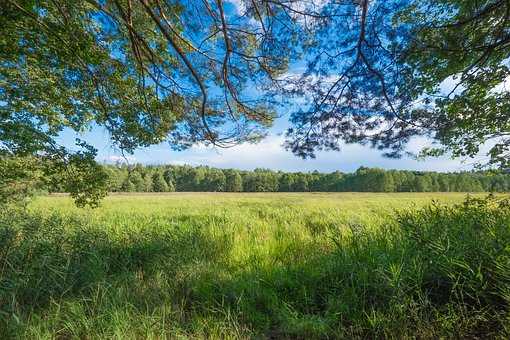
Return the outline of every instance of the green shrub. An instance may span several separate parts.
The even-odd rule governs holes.
[[[485,199],[468,197],[463,204],[452,206],[433,204],[418,211],[405,211],[398,214],[398,222],[408,249],[408,268],[418,271],[409,275],[416,282],[408,282],[408,286],[416,286],[421,302],[430,304],[439,316],[447,312],[457,314],[459,325],[465,325],[466,335],[475,336],[504,330],[507,325],[508,311],[510,304],[510,199],[498,199],[490,196]]]

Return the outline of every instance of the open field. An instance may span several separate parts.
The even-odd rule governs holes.
[[[112,195],[96,210],[75,208],[69,196],[40,197],[29,206],[30,212],[3,213],[0,228],[0,337],[53,338],[266,338],[439,337],[506,335],[509,329],[507,306],[510,301],[510,226],[510,210],[493,204],[480,204],[457,209],[435,208],[412,212],[431,203],[432,199],[449,205],[462,202],[466,195],[458,193],[374,194],[370,193],[300,194],[252,194],[177,193],[167,194]],[[396,219],[395,210],[409,210]]]
[[[98,209],[84,209],[76,208],[72,200],[67,195],[55,194],[44,197],[40,197],[31,204],[31,210],[46,212],[56,210],[77,215],[84,215],[100,219],[108,219],[113,215],[152,215],[152,217],[176,217],[184,215],[205,215],[209,216],[228,215],[233,218],[237,218],[239,222],[247,220],[253,223],[259,223],[261,219],[266,224],[272,224],[270,218],[261,216],[265,212],[274,217],[278,215],[288,223],[302,223],[302,216],[321,214],[339,224],[358,219],[368,222],[381,221],[390,213],[397,209],[422,206],[430,203],[434,200],[439,202],[450,203],[462,202],[468,193],[362,193],[358,192],[338,193],[245,193],[181,192],[179,193],[113,193],[105,200]],[[487,194],[468,194],[475,197],[483,197]]]

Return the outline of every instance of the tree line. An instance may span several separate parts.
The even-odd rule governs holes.
[[[510,174],[499,171],[478,171],[447,173],[398,170],[387,170],[376,168],[359,167],[354,173],[344,173],[337,171],[331,173],[309,172],[285,172],[266,169],[256,169],[252,171],[245,171],[233,169],[222,169],[205,166],[173,165],[145,165],[138,164],[130,166],[129,165],[102,165],[108,177],[108,192],[185,192],[189,191],[214,192],[377,192],[510,192]],[[63,182],[57,175],[49,180],[47,187],[49,192],[63,192]]]
[[[313,157],[320,150],[340,150],[345,143],[357,143],[374,147],[387,157],[400,157],[406,153],[409,141],[420,136],[434,139],[433,148],[422,148],[418,155],[435,157],[446,154],[456,158],[470,158],[483,168],[510,169],[510,93],[504,85],[510,74],[510,0],[469,1],[465,0],[344,0],[261,0],[253,1],[195,0],[180,1],[61,0],[57,1],[2,0],[0,11],[0,203],[23,197],[35,183],[60,171],[66,188],[78,205],[97,205],[108,189],[96,160],[97,152],[91,140],[78,138],[73,145],[57,137],[64,128],[78,133],[99,127],[109,132],[108,142],[124,153],[131,154],[138,148],[167,143],[175,150],[182,150],[198,144],[226,147],[259,140],[265,136],[281,109],[288,113],[289,125],[285,133],[285,148],[299,157]],[[273,189],[265,182],[241,177],[257,189]],[[300,175],[297,187],[305,183]],[[481,145],[491,146],[485,153]]]

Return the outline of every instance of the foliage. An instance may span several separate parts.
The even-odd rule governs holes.
[[[66,128],[79,133],[98,126],[105,128],[110,134],[114,146],[128,153],[139,147],[156,144],[168,139],[174,149],[182,149],[198,142],[226,146],[241,142],[259,140],[274,116],[270,100],[247,98],[243,91],[248,82],[255,82],[263,75],[274,76],[286,67],[285,60],[255,54],[264,44],[239,30],[210,35],[212,31],[226,26],[222,0],[213,9],[221,12],[221,19],[210,11],[209,3],[196,2],[193,8],[180,3],[121,0],[117,1],[53,1],[5,0],[0,8],[0,149],[13,157],[36,156],[52,160],[63,157],[69,158],[74,176],[86,175],[93,165],[89,161],[79,162],[74,158],[93,158],[96,152],[83,141],[76,142],[79,152],[57,145],[57,136]],[[93,202],[103,195],[101,184],[94,189],[91,184],[100,184],[87,178],[73,177],[78,205]],[[225,53],[224,58],[216,58],[205,51],[217,50]]]
[[[362,0],[358,1],[326,1],[317,6],[295,13],[307,26],[301,32],[304,37],[296,42],[295,50],[304,51],[301,56],[307,63],[303,72],[286,80],[284,87],[287,93],[303,102],[293,113],[291,119],[293,125],[288,131],[287,147],[301,157],[313,157],[318,150],[327,149],[339,150],[342,142],[367,144],[384,151],[387,156],[400,158],[411,138],[418,136],[431,136],[438,147],[424,149],[421,156],[435,156],[449,152],[454,157],[476,157],[487,140],[492,142],[486,155],[478,164],[508,169],[510,152],[509,93],[505,85],[510,75],[508,60],[510,49],[510,3],[505,0],[478,1],[440,0],[415,1],[411,0],[399,0],[383,1]]]
[[[98,205],[100,200],[106,195],[108,187],[108,176],[104,168],[97,163],[90,152],[78,152],[70,155],[63,151],[56,155],[50,157],[35,155],[16,156],[6,153],[0,154],[0,205],[7,203],[23,202],[35,192],[49,188],[54,188],[59,192],[68,192],[74,199],[76,204],[81,207],[88,205],[93,207]]]
[[[451,150],[454,156],[473,156],[479,153],[482,145],[488,140],[493,140],[493,145],[488,153],[490,165],[496,165],[503,169],[510,169],[510,115],[510,94],[506,86],[510,75],[509,63],[510,39],[508,32],[510,25],[510,9],[508,1],[498,0],[483,2],[473,1],[436,0],[421,4],[415,4],[402,14],[403,21],[414,26],[414,39],[409,43],[406,53],[405,60],[416,75],[417,86],[428,96],[427,108],[417,109],[418,122],[434,132],[436,139],[445,147],[425,150],[424,154],[436,155]],[[452,85],[446,91],[442,90],[446,81]]]
[[[242,192],[243,190],[243,180],[239,172],[235,170],[222,170],[225,174],[226,178],[226,184],[225,191],[228,192]]]
[[[508,338],[509,284],[510,205],[500,198],[471,198],[460,204],[450,205],[462,200],[463,195],[385,194],[299,194],[231,195],[215,193],[173,195],[115,196],[107,198],[102,206],[94,211],[76,209],[66,197],[39,198],[26,212],[0,211],[0,314],[0,336],[28,338],[77,337],[107,338],[112,337],[257,338]],[[393,216],[393,208],[406,209]],[[432,198],[449,204],[429,203]]]
[[[18,202],[25,199],[30,195],[32,191],[42,186],[42,175],[41,171],[37,169],[37,160],[33,158],[27,157],[22,158],[20,157],[15,158],[2,155],[0,158],[0,205],[3,205]]]
[[[504,85],[508,78],[510,6],[507,0],[475,1],[446,0],[336,1],[291,1],[269,0],[226,2],[222,0],[208,1],[121,0],[101,1],[60,0],[56,1],[5,0],[0,12],[0,151],[11,157],[40,157],[42,164],[62,158],[68,159],[53,169],[72,167],[75,175],[86,175],[96,151],[82,141],[77,142],[79,152],[59,146],[56,138],[65,128],[80,133],[98,125],[109,132],[114,146],[128,153],[137,148],[167,141],[178,151],[199,142],[225,147],[262,138],[275,117],[276,103],[280,102],[292,111],[286,146],[297,155],[307,157],[322,149],[339,149],[342,142],[369,144],[391,157],[401,156],[412,137],[432,136],[439,145],[422,151],[421,156],[450,153],[455,157],[474,157],[486,141],[492,142],[485,165],[509,169],[509,94]],[[95,202],[105,193],[101,181],[77,180],[73,189],[80,204]],[[260,173],[247,182],[249,191],[274,191],[274,185],[262,186],[264,174]],[[225,190],[222,179],[218,179],[217,191]],[[454,89],[444,94],[445,83]],[[300,178],[299,186],[304,189],[307,185]],[[88,160],[73,161],[76,157]]]
[[[169,189],[168,185],[162,175],[161,172],[155,172],[152,176],[152,187],[154,192],[165,192],[169,191]]]
[[[453,173],[421,172],[417,171],[389,170],[361,167],[353,173],[320,173],[316,171],[309,173],[288,173],[263,169],[258,169],[254,171],[243,171],[232,169],[220,169],[201,166],[197,167],[169,165],[165,166],[144,166],[140,164],[135,166],[117,165],[104,165],[103,169],[109,176],[108,192],[155,192],[178,191],[229,192],[340,192],[348,191],[359,192],[510,192],[510,175],[503,172],[493,171],[477,171]],[[66,179],[53,176],[52,181],[41,187],[51,192],[63,192]]]

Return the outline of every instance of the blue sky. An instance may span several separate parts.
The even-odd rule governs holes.
[[[324,172],[336,171],[351,172],[362,166],[397,169],[444,171],[459,171],[471,169],[473,161],[452,160],[447,157],[427,159],[426,161],[419,161],[409,157],[404,157],[400,159],[390,159],[382,157],[380,152],[367,146],[353,145],[346,145],[338,152],[324,152],[318,153],[316,159],[305,160],[298,158],[282,147],[283,139],[282,135],[288,126],[288,115],[283,114],[275,123],[267,138],[257,144],[242,144],[229,149],[221,149],[199,145],[185,151],[177,152],[172,150],[169,145],[165,143],[137,150],[133,155],[128,155],[126,160],[130,163],[157,164],[177,164],[206,165],[223,168],[234,168],[248,170],[256,168],[269,168],[274,170],[295,171],[309,171],[318,170]],[[68,147],[73,147],[76,136],[84,139],[98,149],[97,160],[101,162],[113,163],[118,160],[125,161],[120,152],[112,147],[108,132],[101,128],[95,127],[90,131],[79,136],[69,130],[63,131],[59,142]],[[417,152],[430,142],[425,139],[415,139],[409,145],[409,151]],[[240,0],[229,0],[232,10],[243,12],[244,6]],[[297,67],[292,67],[288,73],[298,72]],[[448,81],[445,85],[448,89],[453,85]]]
[[[317,154],[317,158],[305,160],[298,158],[282,147],[283,139],[281,135],[288,124],[286,116],[278,119],[266,139],[257,144],[242,144],[229,149],[221,149],[199,145],[182,152],[173,151],[167,143],[139,149],[132,155],[127,155],[128,163],[159,164],[177,164],[206,165],[223,168],[234,168],[248,170],[256,168],[269,168],[274,170],[293,171],[307,171],[318,170],[324,172],[339,170],[345,172],[351,172],[362,166],[377,167],[389,169],[429,170],[436,171],[458,171],[471,169],[470,161],[464,163],[460,160],[452,160],[446,157],[429,159],[425,161],[418,161],[406,156],[401,159],[388,159],[381,156],[380,152],[369,147],[357,145],[345,145],[340,152],[322,152]],[[79,137],[86,140],[98,149],[97,161],[102,162],[113,163],[118,160],[125,161],[121,153],[113,148],[108,132],[100,128],[96,127],[87,133],[80,135],[68,130],[64,131],[59,139],[62,144],[71,147],[74,143],[74,138]],[[409,146],[410,151],[417,151],[428,142],[424,139],[412,141]]]

